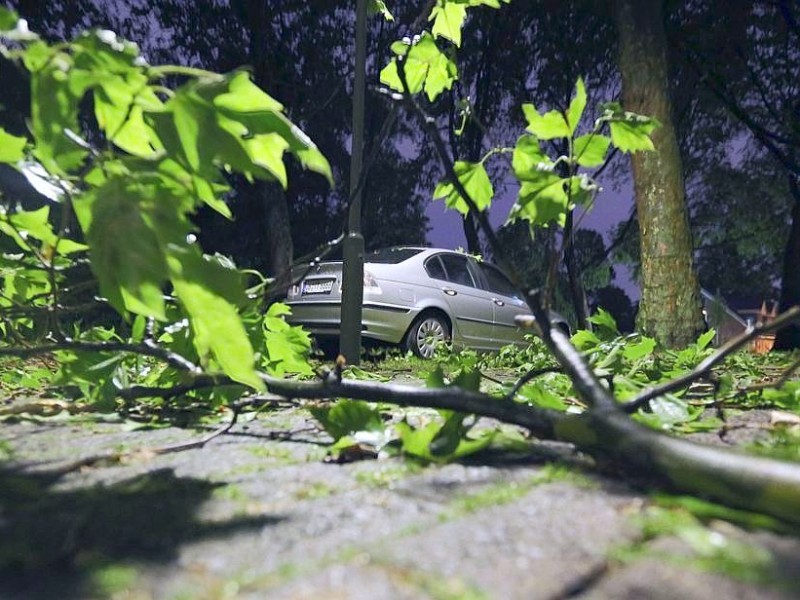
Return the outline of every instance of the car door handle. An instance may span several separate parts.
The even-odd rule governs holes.
[[[456,290],[454,290],[450,288],[442,288],[442,290],[446,295],[451,296],[456,296],[457,294]]]
[[[492,298],[492,302],[499,306],[504,306],[505,304],[505,302],[496,298]]]

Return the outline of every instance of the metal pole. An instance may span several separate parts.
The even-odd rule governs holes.
[[[347,234],[343,242],[343,274],[341,319],[340,352],[350,365],[358,365],[360,361],[363,291],[363,275],[364,241],[361,231],[361,191],[353,197],[349,211]],[[363,148],[365,92],[366,50],[366,18],[367,0],[357,0],[356,15],[356,42],[355,71],[353,90],[353,128],[350,179],[350,193],[357,187],[362,168]]]

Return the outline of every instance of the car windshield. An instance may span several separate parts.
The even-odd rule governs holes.
[[[400,263],[423,251],[419,248],[385,248],[372,251],[365,255],[365,262],[371,263],[394,264]]]

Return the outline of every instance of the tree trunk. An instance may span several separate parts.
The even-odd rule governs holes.
[[[477,255],[482,255],[483,252],[478,232],[477,221],[471,210],[463,219],[463,228],[467,244],[467,250],[470,254]]]
[[[790,189],[794,200],[791,229],[784,256],[780,303],[780,310],[784,311],[793,306],[800,305],[800,187],[799,176],[790,173]],[[795,324],[785,328],[777,332],[773,350],[791,350],[800,348],[800,326]]]
[[[276,278],[276,284],[280,284],[283,278],[288,280],[293,259],[293,246],[288,206],[286,196],[275,182],[257,181],[252,186],[252,194],[248,195],[255,201],[263,202],[265,207],[265,218],[266,242],[264,250],[266,255],[267,274]],[[256,84],[266,90],[271,82],[268,59],[268,39],[272,31],[269,25],[272,16],[269,12],[268,3],[261,0],[247,0],[246,10],[249,39],[249,57],[253,67],[253,77]]]
[[[275,279],[274,287],[279,294],[283,294],[291,282],[291,267],[293,260],[293,249],[287,200],[286,195],[278,186],[270,182],[258,181],[253,184],[254,200],[263,202],[265,207],[265,225],[266,231],[267,273]]]
[[[574,243],[574,211],[570,210],[567,215],[564,231],[565,242],[563,252],[564,254],[563,258],[567,273],[570,292],[572,303],[575,311],[577,328],[591,330],[591,324],[588,320],[589,316],[589,311],[586,293],[581,277],[581,270],[577,262]]]
[[[617,0],[616,9],[619,43],[619,63],[623,85],[623,100],[625,109],[657,118],[662,123],[652,136],[656,151],[633,154],[632,161],[634,185],[641,238],[642,293],[636,327],[644,334],[653,337],[668,347],[682,347],[694,341],[703,328],[698,282],[693,265],[693,254],[680,155],[672,119],[668,87],[668,76],[662,6],[660,2],[640,2],[636,0]]]

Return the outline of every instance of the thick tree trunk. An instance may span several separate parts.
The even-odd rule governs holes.
[[[260,201],[264,203],[265,209],[266,246],[267,258],[267,273],[275,279],[275,287],[280,292],[287,288],[291,280],[291,267],[293,260],[293,245],[290,228],[288,206],[285,193],[275,183],[259,181],[254,184],[254,196]]]
[[[293,245],[287,200],[279,185],[273,182],[256,181],[253,185],[251,197],[255,201],[264,203],[266,242],[264,250],[266,255],[267,274],[276,278],[276,284],[280,284],[283,278],[288,280],[293,258]],[[249,34],[249,56],[253,66],[253,75],[255,83],[266,90],[269,86],[270,82],[269,58],[267,50],[268,38],[272,31],[269,25],[272,16],[267,2],[261,0],[247,0],[246,11]]]
[[[698,282],[693,265],[693,252],[680,156],[671,113],[662,7],[660,2],[640,2],[636,0],[617,0],[616,9],[619,43],[619,63],[623,84],[623,99],[625,109],[657,118],[663,125],[652,134],[656,152],[636,153],[632,158],[634,185],[641,237],[642,292],[637,327],[642,333],[654,337],[668,347],[682,347],[694,341],[703,328]]]
[[[780,310],[784,311],[793,306],[800,305],[800,183],[798,176],[790,173],[790,187],[794,202],[792,213],[792,223],[789,238],[787,242],[784,258],[781,289]],[[791,350],[800,348],[800,326],[792,325],[779,331],[776,335],[774,350]]]

